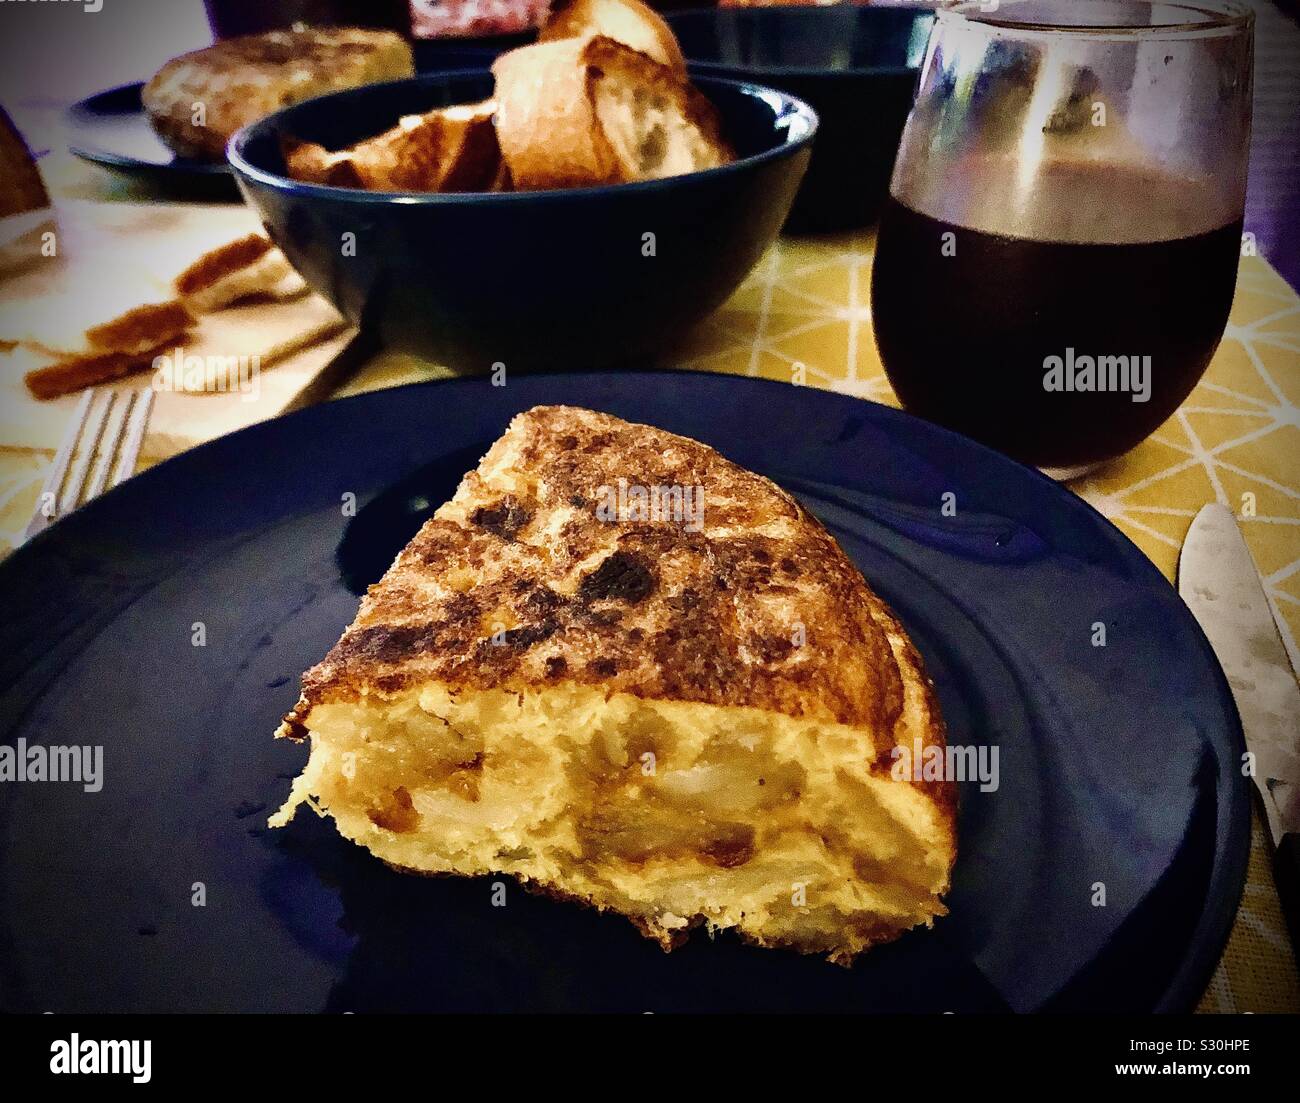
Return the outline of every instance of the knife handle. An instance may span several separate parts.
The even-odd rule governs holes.
[[[1282,911],[1289,927],[1293,946],[1300,957],[1300,833],[1293,832],[1284,835],[1277,846],[1274,861],[1275,879]]]

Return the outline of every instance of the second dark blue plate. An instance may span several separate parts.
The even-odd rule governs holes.
[[[115,171],[165,184],[197,185],[209,188],[225,187],[234,192],[230,168],[225,161],[211,162],[177,156],[154,132],[143,110],[141,96],[143,85],[137,82],[100,92],[71,106],[66,113],[70,150],[79,157]]]
[[[1191,615],[1144,555],[1091,509],[1055,484],[969,441],[892,410],[835,395],[766,382],[681,372],[515,377],[503,389],[475,379],[392,390],[320,406],[225,438],[150,470],[61,522],[0,565],[0,737],[9,744],[94,744],[104,747],[103,789],[38,782],[0,785],[0,1001],[7,1010],[71,1011],[694,1010],[1180,1010],[1195,1003],[1221,951],[1240,897],[1248,848],[1249,800],[1238,721],[1221,672]],[[491,906],[491,880],[428,879],[396,874],[306,812],[281,832],[263,827],[305,759],[305,748],[270,739],[280,715],[296,700],[298,676],[331,646],[369,583],[519,411],[540,403],[582,404],[698,438],[792,491],[824,522],[910,631],[934,676],[952,741],[998,748],[998,788],[961,787],[958,860],[946,919],[864,955],[853,969],[701,935],[667,956],[622,920],[512,890],[505,908]]]

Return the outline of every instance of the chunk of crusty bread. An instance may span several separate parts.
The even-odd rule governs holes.
[[[237,129],[282,107],[335,90],[410,76],[415,72],[410,44],[394,32],[341,27],[272,31],[230,39],[180,56],[166,63],[142,90],[142,101],[147,116],[157,133],[173,150],[188,157],[223,160],[225,146]]]
[[[21,339],[12,341],[0,339],[0,345],[20,347],[40,363],[24,374],[28,390],[37,398],[50,398],[114,380],[141,369],[172,342],[190,330],[195,320],[179,299],[136,305],[102,322],[79,330],[75,322],[62,334],[56,334],[46,326],[36,326]]]
[[[500,170],[500,153],[492,120],[496,102],[489,100],[476,104],[458,105],[404,117],[392,129],[340,151],[330,151],[319,145],[287,139],[284,144],[285,167],[292,178],[309,182],[379,191],[454,192],[489,191]]]
[[[277,734],[311,740],[310,759],[272,825],[284,826],[301,803],[333,818],[340,832],[394,867],[426,873],[509,874],[546,892],[623,914],[667,950],[698,925],[738,931],[748,941],[827,955],[839,963],[942,915],[956,848],[954,785],[931,774],[929,763],[944,756],[945,730],[934,689],[904,628],[827,531],[787,492],[693,440],[589,410],[543,406],[519,415],[363,599],[357,618],[322,662],[304,676],[302,697]]]
[[[121,290],[86,276],[74,282],[66,293],[24,302],[22,307],[6,312],[0,331],[0,343],[25,346],[61,359],[112,353],[135,355],[177,337],[192,326],[194,319],[180,299],[168,296],[165,289],[144,299],[132,289]]]
[[[194,318],[179,299],[156,303],[148,303],[129,309],[122,314],[85,330],[85,340],[90,349],[131,354],[141,353],[163,342],[178,336],[193,324]]]
[[[92,352],[47,362],[26,372],[23,377],[27,388],[34,397],[44,400],[55,398],[90,387],[112,382],[142,369],[169,348],[169,342],[163,342],[156,346],[130,353],[118,352]]]
[[[673,69],[613,39],[600,35],[543,42],[499,56],[493,67],[497,92],[496,134],[517,191],[621,183],[683,174],[726,164],[734,155],[721,136],[717,113],[712,104]]]
[[[211,250],[201,256],[177,276],[174,282],[175,289],[189,311],[194,314],[211,313],[239,300],[254,295],[262,295],[280,299],[291,298],[304,292],[307,286],[281,252],[262,234],[252,233]]]
[[[49,207],[49,199],[39,171],[25,142],[2,107],[0,107],[0,218]]]
[[[638,0],[557,0],[539,34],[539,41],[545,42],[568,38],[601,35],[626,45],[683,74],[686,69],[685,60],[672,30],[657,12]]]

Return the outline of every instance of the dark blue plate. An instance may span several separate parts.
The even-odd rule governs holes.
[[[156,135],[144,112],[141,100],[142,83],[135,82],[98,93],[71,106],[66,113],[70,151],[81,158],[122,173],[158,183],[234,191],[229,165],[225,161],[211,162],[178,156]]]
[[[6,743],[103,745],[102,791],[52,781],[0,783],[0,1003],[8,1010],[887,1010],[1188,1009],[1202,990],[1223,946],[1243,887],[1250,820],[1242,737],[1224,678],[1191,615],[1144,555],[1090,508],[1048,480],[958,436],[887,408],[813,390],[713,375],[640,373],[514,377],[504,389],[476,379],[409,387],[327,404],[224,438],[152,469],[58,524],[0,565],[0,730]],[[961,788],[960,847],[947,918],[865,955],[853,969],[701,935],[667,957],[622,919],[511,890],[507,907],[491,907],[491,880],[429,879],[396,874],[305,811],[284,831],[263,827],[305,759],[305,748],[270,739],[279,717],[296,700],[298,674],[321,657],[353,615],[358,596],[518,411],[539,403],[582,404],[696,437],[787,487],[820,517],[907,626],[932,671],[953,742],[998,747],[999,789]],[[1091,645],[1101,622],[1107,645]]]

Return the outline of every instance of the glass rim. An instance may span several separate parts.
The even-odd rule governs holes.
[[[1096,39],[1153,39],[1234,35],[1247,30],[1254,24],[1255,12],[1248,6],[1235,0],[1126,0],[1125,6],[1146,11],[1158,7],[1167,7],[1189,15],[1187,19],[1156,24],[1096,23],[1092,24],[1051,22],[1043,19],[1000,18],[1015,8],[1035,0],[993,0],[992,7],[989,0],[944,0],[936,10],[936,23],[954,20],[993,31],[1041,33],[1053,36],[1075,36]],[[1074,8],[1077,4],[1061,0],[1065,7]]]

